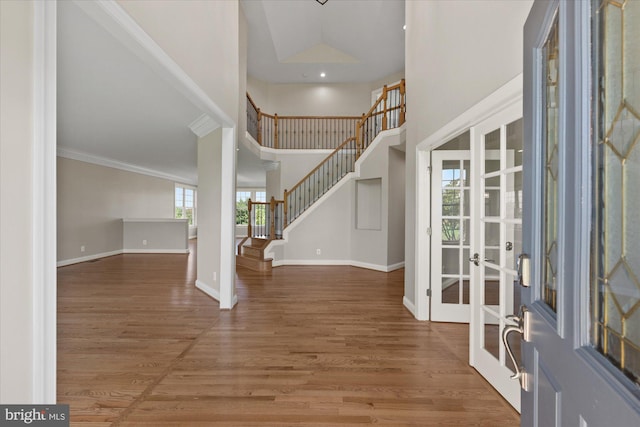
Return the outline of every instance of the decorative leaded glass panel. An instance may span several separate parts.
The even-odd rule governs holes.
[[[595,219],[593,232],[592,269],[592,338],[594,346],[633,380],[640,384],[640,192],[640,54],[640,1],[596,0],[594,4],[593,52],[594,56],[594,156],[594,185]]]
[[[543,236],[544,264],[542,268],[542,293],[541,298],[555,313],[556,309],[557,289],[558,250],[557,239],[558,207],[559,138],[558,125],[559,93],[559,27],[557,13],[543,48],[543,69],[545,78],[543,95],[545,99],[543,117],[545,131],[543,137],[544,164],[543,225]]]

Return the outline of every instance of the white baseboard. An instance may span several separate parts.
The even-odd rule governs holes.
[[[397,270],[405,267],[405,261],[401,261],[403,262],[400,262],[387,266],[388,270],[387,271],[389,272]]]
[[[204,282],[200,280],[196,280],[195,286],[210,297],[219,302],[220,302],[220,295],[219,291]],[[238,299],[237,294],[234,294],[232,299],[231,310],[238,303]]]
[[[289,265],[298,265],[321,266],[350,266],[368,269],[383,272],[390,272],[404,267],[404,262],[394,264],[387,266],[351,260],[317,260],[277,260],[272,262],[272,266],[275,267]]]
[[[220,302],[220,295],[219,291],[208,284],[200,280],[196,280],[195,285],[196,287],[212,298],[219,302]],[[236,300],[237,302],[237,298],[236,296]]]
[[[415,307],[413,303],[405,296],[403,298],[403,304],[411,314],[415,317],[416,317]]]
[[[124,249],[122,253],[129,254],[188,254],[190,249]]]
[[[57,267],[61,267],[83,262],[89,261],[106,257],[122,254],[124,250],[118,250],[89,255],[81,257],[70,259],[57,261]]]
[[[189,249],[170,249],[166,250],[142,249],[120,249],[118,250],[94,254],[81,257],[57,261],[56,266],[58,267],[62,267],[74,264],[90,261],[97,259],[123,254],[189,254]]]

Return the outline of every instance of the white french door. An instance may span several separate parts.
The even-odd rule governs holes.
[[[432,154],[432,253],[431,286],[431,320],[436,321],[468,323],[470,319],[469,291],[470,281],[469,261],[471,242],[470,224],[471,218],[471,155],[469,150],[434,150]]]
[[[510,379],[516,370],[502,341],[502,336],[506,327],[515,324],[509,317],[518,313],[520,305],[519,287],[515,283],[517,275],[516,262],[522,247],[522,103],[517,103],[491,117],[473,128],[471,150],[473,161],[472,169],[478,171],[479,179],[475,180],[473,194],[471,224],[473,236],[473,244],[468,263],[471,270],[471,315],[470,338],[470,362],[515,409],[520,410],[520,390],[518,382]],[[518,360],[520,351],[518,341],[511,345]]]

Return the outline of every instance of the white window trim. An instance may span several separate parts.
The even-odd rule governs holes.
[[[175,218],[176,203],[175,196],[175,192],[177,188],[192,189],[194,192],[193,213],[194,211],[193,220],[193,225],[189,225],[190,228],[197,228],[198,223],[197,191],[197,187],[190,185],[178,183],[174,183],[173,202],[173,217]],[[183,193],[183,208],[184,206],[184,191]]]

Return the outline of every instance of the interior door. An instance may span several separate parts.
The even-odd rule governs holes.
[[[523,251],[530,259],[531,275],[523,268],[522,283],[531,285],[522,294],[527,310],[518,326],[523,333],[522,426],[640,426],[640,204],[640,45],[640,1],[536,1],[525,25],[524,64],[524,220]]]
[[[521,252],[522,242],[522,104],[518,102],[496,114],[473,128],[472,154],[474,161],[474,170],[480,171],[473,202],[472,230],[475,236],[473,250],[469,260],[472,271],[472,293],[470,339],[470,364],[489,381],[515,409],[520,410],[520,389],[518,383],[509,379],[515,372],[515,368],[502,341],[503,331],[514,323],[511,317],[518,312],[520,305],[520,290],[515,284],[517,275],[516,266],[517,254]],[[519,345],[513,345],[514,352],[519,356]]]
[[[432,154],[432,243],[431,292],[431,321],[459,322],[468,323],[470,319],[469,290],[470,281],[469,264],[471,237],[470,227],[471,209],[471,156],[469,150],[434,150]]]

